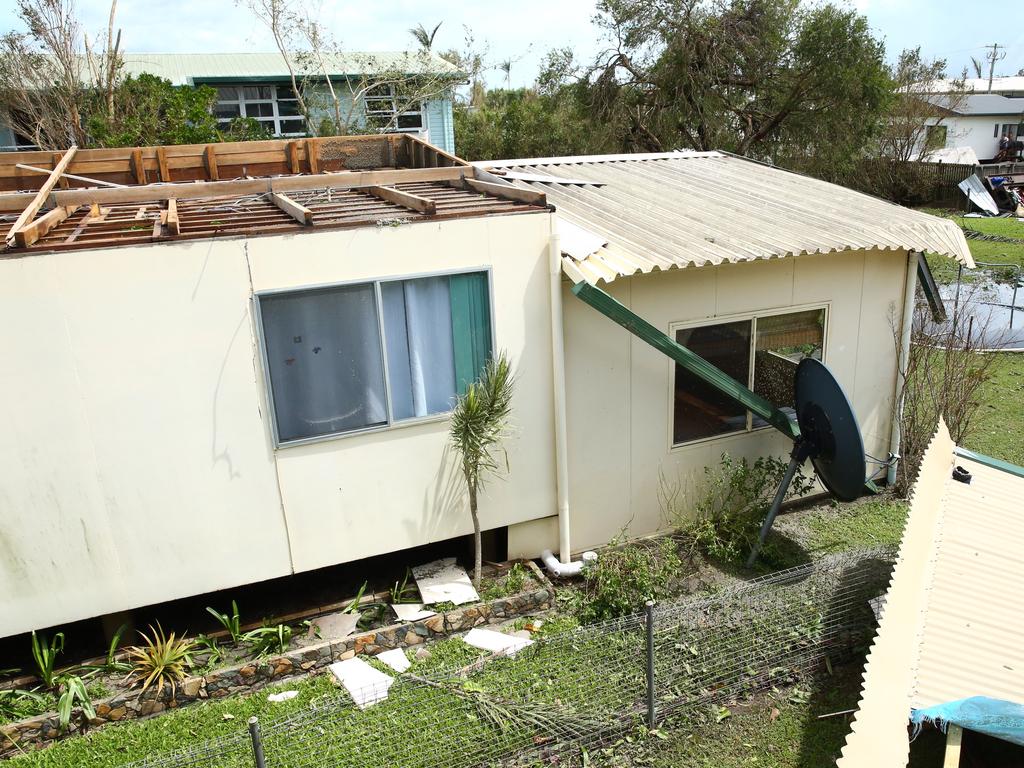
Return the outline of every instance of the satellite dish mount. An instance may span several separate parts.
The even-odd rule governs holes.
[[[798,469],[809,459],[824,487],[835,497],[843,501],[852,501],[860,495],[865,484],[866,466],[863,442],[852,406],[838,382],[825,365],[814,358],[805,358],[799,362],[795,376],[795,390],[796,410],[800,433],[794,444],[789,464],[762,525],[759,536],[746,563],[748,568],[752,567],[764,543]]]

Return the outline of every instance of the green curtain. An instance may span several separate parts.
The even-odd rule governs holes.
[[[459,395],[463,395],[469,383],[477,379],[491,354],[491,327],[488,277],[486,273],[472,273],[451,276],[450,281],[450,296],[456,384]]]

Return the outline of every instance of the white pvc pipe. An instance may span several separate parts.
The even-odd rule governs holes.
[[[556,577],[570,577],[579,575],[587,564],[596,561],[598,556],[595,552],[588,551],[583,553],[581,560],[567,563],[559,561],[548,548],[542,552],[541,557],[542,561],[550,574]]]
[[[898,363],[890,439],[890,462],[887,469],[886,482],[891,487],[895,482],[901,442],[901,433],[900,424],[903,412],[903,400],[902,396],[905,380],[905,373],[909,358],[914,307],[915,303],[918,254],[911,250],[908,254],[900,341]]]
[[[556,490],[559,536],[559,552],[562,564],[571,563],[571,527],[570,520],[566,412],[563,313],[562,301],[560,236],[556,231],[552,231],[549,243],[549,265],[553,390]]]

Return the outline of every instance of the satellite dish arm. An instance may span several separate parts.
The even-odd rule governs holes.
[[[680,344],[617,301],[611,295],[584,280],[573,285],[572,292],[580,299],[633,334],[670,358],[682,367],[756,415],[792,440],[799,438],[799,427],[781,410],[706,360]]]

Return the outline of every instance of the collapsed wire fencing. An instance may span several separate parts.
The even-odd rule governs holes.
[[[869,601],[886,592],[895,552],[889,548],[839,555],[734,586],[708,596],[649,606],[635,614],[541,639],[512,656],[486,658],[467,667],[416,675],[416,665],[396,678],[386,691],[375,691],[378,702],[360,709],[346,693],[325,697],[296,714],[249,724],[251,730],[131,764],[135,768],[298,768],[390,766],[459,768],[483,765],[516,765],[599,745],[640,727],[655,727],[659,719],[692,707],[727,700],[775,685],[785,685],[814,670],[825,659],[836,661],[852,658],[870,643],[876,621]]]

